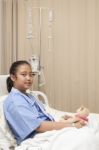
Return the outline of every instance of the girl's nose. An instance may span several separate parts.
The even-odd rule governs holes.
[[[30,77],[32,76],[28,75],[25,77],[29,80],[32,78]]]

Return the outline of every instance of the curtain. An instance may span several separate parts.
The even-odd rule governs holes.
[[[7,74],[9,69],[9,67],[13,61],[17,59],[17,0],[1,0],[0,3],[0,31],[1,31],[0,34],[0,44],[1,42],[0,47],[0,74]]]

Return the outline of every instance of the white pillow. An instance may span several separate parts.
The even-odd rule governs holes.
[[[2,96],[8,93],[7,89],[6,80],[7,79],[9,75],[0,75],[0,96]]]
[[[15,145],[16,144],[12,144],[11,140],[10,142],[9,140],[5,135],[1,128],[0,129],[0,150],[8,150],[12,148],[14,149]]]
[[[16,140],[15,140],[13,135],[12,132],[11,132],[9,127],[5,119],[4,113],[3,110],[3,103],[5,99],[7,96],[8,95],[3,95],[5,96],[1,96],[0,99],[0,147],[2,142],[3,141],[7,141],[5,142],[9,144],[9,146],[12,146],[16,144]]]

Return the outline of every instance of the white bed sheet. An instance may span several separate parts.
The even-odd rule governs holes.
[[[89,116],[89,121],[86,127],[80,128],[82,129],[77,129],[73,127],[74,128],[66,128],[56,131],[57,130],[49,131],[44,133],[38,134],[33,138],[26,140],[25,141],[21,143],[21,145],[16,147],[15,150],[59,150],[57,149],[66,150],[99,150],[99,114],[92,114],[92,112]],[[62,115],[66,114],[75,115],[72,113],[64,112],[56,110],[51,108],[47,108],[47,111],[53,115],[55,119],[56,120],[58,121]]]

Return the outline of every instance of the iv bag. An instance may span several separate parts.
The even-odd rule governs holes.
[[[39,57],[37,55],[33,55],[30,59],[30,63],[32,68],[33,73],[39,73],[40,69],[39,71],[40,68],[39,63]]]

